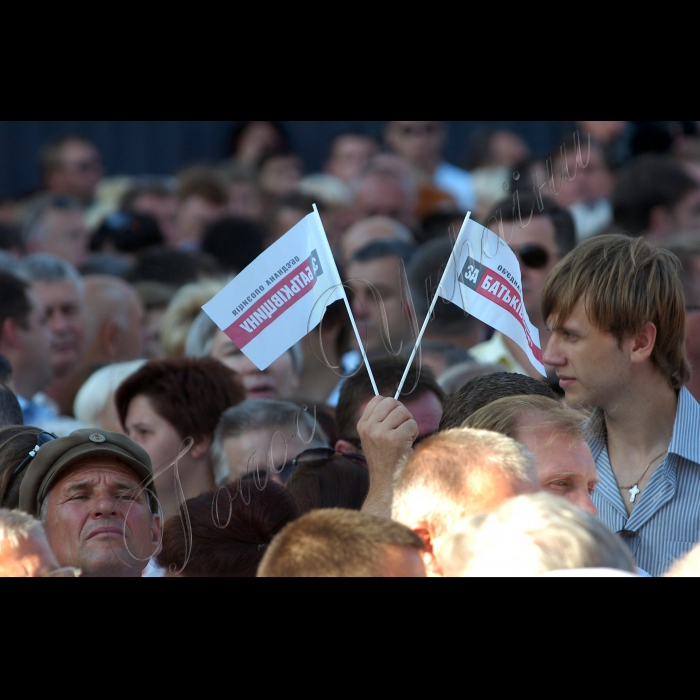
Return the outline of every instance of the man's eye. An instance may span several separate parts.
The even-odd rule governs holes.
[[[568,482],[564,480],[557,480],[559,481],[550,482],[550,486],[563,489],[568,487]]]
[[[70,500],[83,500],[87,498],[87,495],[83,493],[79,494],[74,494],[71,498]]]

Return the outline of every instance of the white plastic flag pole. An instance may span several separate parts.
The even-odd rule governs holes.
[[[395,395],[393,399],[398,400],[402,388],[405,382],[406,378],[431,316],[438,297],[438,291],[441,286],[449,265],[449,261],[452,259],[472,213],[469,211],[466,216],[454,245],[439,284],[435,291],[434,297],[432,301],[418,336]]]
[[[361,352],[375,395],[379,394],[376,383],[371,370],[366,354],[365,349],[359,334],[349,303],[344,286],[341,286],[342,296]],[[313,207],[320,230],[322,234],[321,236],[329,259],[334,260],[334,257],[330,248],[322,221],[314,202]]]

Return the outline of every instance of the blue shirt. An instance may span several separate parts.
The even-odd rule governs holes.
[[[612,470],[607,449],[603,413],[598,408],[592,413],[591,428],[602,428],[588,440],[597,468],[600,481],[591,497],[599,512],[599,516],[615,533],[624,530],[634,533],[626,539],[636,559],[637,565],[654,576],[662,575],[675,560],[691,549],[700,539],[700,406],[685,387],[679,391],[678,402],[672,437],[666,457],[655,470],[629,516],[622,499],[628,493],[620,490]]]

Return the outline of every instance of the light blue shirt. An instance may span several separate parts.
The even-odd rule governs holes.
[[[615,533],[624,530],[636,533],[626,541],[635,556],[637,565],[654,576],[662,575],[675,560],[681,557],[700,540],[700,406],[685,387],[679,391],[678,403],[672,437],[666,457],[653,473],[646,487],[628,517],[622,498],[630,495],[621,491],[613,473],[609,458],[602,411],[595,409],[591,420],[593,429],[599,428],[598,437],[591,437],[588,441],[595,460],[600,481],[591,497],[599,511],[599,516]]]
[[[472,174],[458,167],[443,161],[438,166],[433,175],[433,182],[439,188],[455,197],[458,207],[465,212],[469,210],[473,211],[477,202],[476,192],[474,187]]]

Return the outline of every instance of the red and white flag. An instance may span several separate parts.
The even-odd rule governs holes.
[[[504,241],[491,231],[470,219],[466,219],[455,244],[453,251],[436,293],[459,306],[470,314],[509,337],[521,347],[534,367],[545,377],[546,371],[543,362],[538,330],[530,323],[522,298],[522,286],[519,262],[516,256]]]
[[[216,324],[259,369],[264,369],[320,323],[327,305],[344,297],[342,283],[317,211],[308,215],[268,248],[240,273],[220,292],[202,308]]]

